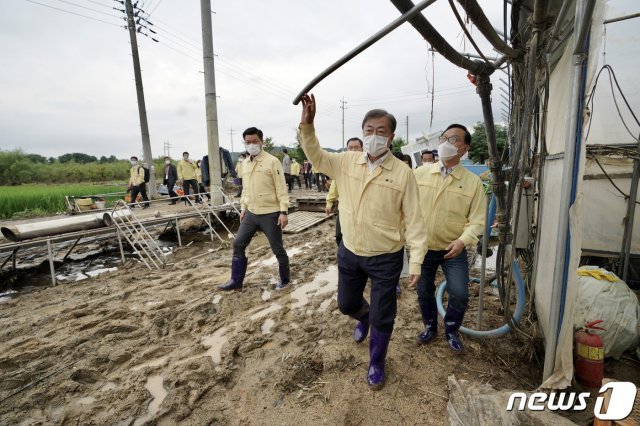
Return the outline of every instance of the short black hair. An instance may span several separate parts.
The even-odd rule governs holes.
[[[286,154],[288,153],[288,150],[285,148],[281,151]]]
[[[137,162],[138,158],[139,157],[133,156],[129,158],[131,159],[129,160],[134,160],[134,158]]]
[[[438,152],[437,150],[433,150],[431,151],[434,157],[434,159],[439,157]]]
[[[186,155],[189,155],[189,153],[185,151],[185,152],[182,153],[183,157],[186,153]]]
[[[421,159],[424,154],[430,154],[435,160],[435,155],[433,151],[428,150],[426,151],[421,152]]]
[[[245,153],[241,153],[240,152],[239,157],[246,157]]]
[[[411,156],[407,154],[402,154],[400,159],[404,162],[408,162],[409,163],[409,167],[413,168],[413,164]]]
[[[263,132],[259,129],[255,127],[249,127],[244,131],[242,135],[243,139],[248,135],[257,135],[262,142],[263,138]]]
[[[351,137],[353,138],[348,139],[346,143],[348,145],[349,142],[355,140],[359,142],[361,148],[362,146],[363,148],[363,142],[360,138],[356,137]]]
[[[466,127],[460,124],[455,123],[448,126],[443,133],[443,134],[448,130],[452,128],[457,128],[463,130],[465,134],[464,141],[465,145],[471,145],[471,135]]]
[[[391,127],[391,131],[395,133],[397,122],[394,116],[383,109],[373,109],[366,113],[362,122],[362,129],[364,129],[365,123],[370,119],[375,118],[386,117],[390,121]]]

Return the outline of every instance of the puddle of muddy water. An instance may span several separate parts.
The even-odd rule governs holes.
[[[256,312],[249,317],[252,320],[260,319],[261,318],[268,315],[281,309],[282,308],[281,304],[273,303],[266,308],[265,308]]]
[[[275,325],[275,321],[273,319],[269,318],[265,320],[261,327],[262,334],[270,334],[271,332],[271,328]]]
[[[147,367],[153,367],[161,365],[165,362],[165,360],[169,358],[169,354],[165,356],[154,359],[148,361],[137,365],[130,368],[131,371],[137,371]]]
[[[140,426],[153,418],[157,413],[161,404],[167,395],[169,393],[164,389],[163,382],[163,376],[159,375],[149,376],[145,387],[151,394],[153,398],[148,407],[148,413],[134,422],[134,426]]]
[[[328,293],[333,293],[337,291],[338,277],[338,269],[337,265],[331,265],[324,271],[317,274],[313,281],[304,285],[295,288],[291,294],[291,298],[296,300],[292,304],[292,309],[300,308],[306,305],[312,297]]]
[[[275,256],[273,256],[265,260],[258,262],[254,262],[251,266],[259,265],[268,266],[274,265],[278,262]],[[286,250],[287,254],[290,258],[302,252],[304,250],[300,247],[293,247]]]
[[[227,343],[228,339],[226,335],[227,327],[222,327],[213,334],[209,336],[202,336],[201,341],[204,346],[209,348],[206,352],[205,356],[210,356],[215,364],[221,364],[221,355],[222,347]]]

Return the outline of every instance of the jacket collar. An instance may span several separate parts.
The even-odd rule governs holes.
[[[393,166],[393,162],[395,158],[392,152],[389,150],[386,155],[385,159],[384,160],[380,166],[388,170],[391,170]],[[367,164],[368,162],[368,154],[364,153],[362,155],[358,155],[357,159],[356,164]]]

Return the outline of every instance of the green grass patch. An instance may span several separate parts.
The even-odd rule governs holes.
[[[71,185],[34,185],[0,186],[0,219],[6,219],[30,217],[59,213],[66,211],[65,196],[78,196],[104,194],[126,191],[126,184],[103,185],[81,184],[73,184]],[[106,197],[107,206],[113,205],[118,197]]]

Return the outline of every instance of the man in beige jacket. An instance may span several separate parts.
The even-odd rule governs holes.
[[[316,104],[314,97],[306,94],[302,96],[302,115],[299,130],[303,150],[318,172],[331,176],[339,187],[340,205],[340,220],[343,237],[338,250],[338,305],[341,312],[358,320],[353,336],[356,342],[363,342],[370,330],[370,361],[367,380],[371,389],[376,390],[383,386],[385,381],[384,364],[397,310],[396,288],[403,265],[403,246],[408,246],[410,253],[408,283],[415,284],[419,278],[421,265],[427,250],[427,244],[418,197],[418,190],[415,178],[410,168],[393,156],[389,148],[393,140],[396,123],[394,116],[382,109],[373,109],[366,114],[362,123],[364,152],[329,153],[321,148],[314,127]],[[363,294],[368,279],[371,280],[370,304],[364,299]]]
[[[282,233],[288,222],[288,216],[289,198],[281,163],[277,158],[263,150],[263,132],[255,127],[251,127],[242,132],[247,152],[251,155],[244,162],[241,167],[243,186],[241,201],[240,227],[233,244],[232,266],[231,277],[220,289],[226,291],[242,289],[248,261],[245,251],[255,233],[259,230],[263,231],[269,242],[272,250],[278,261],[280,280],[276,286],[278,290],[284,288],[290,281],[290,269],[288,256],[283,246]]]

